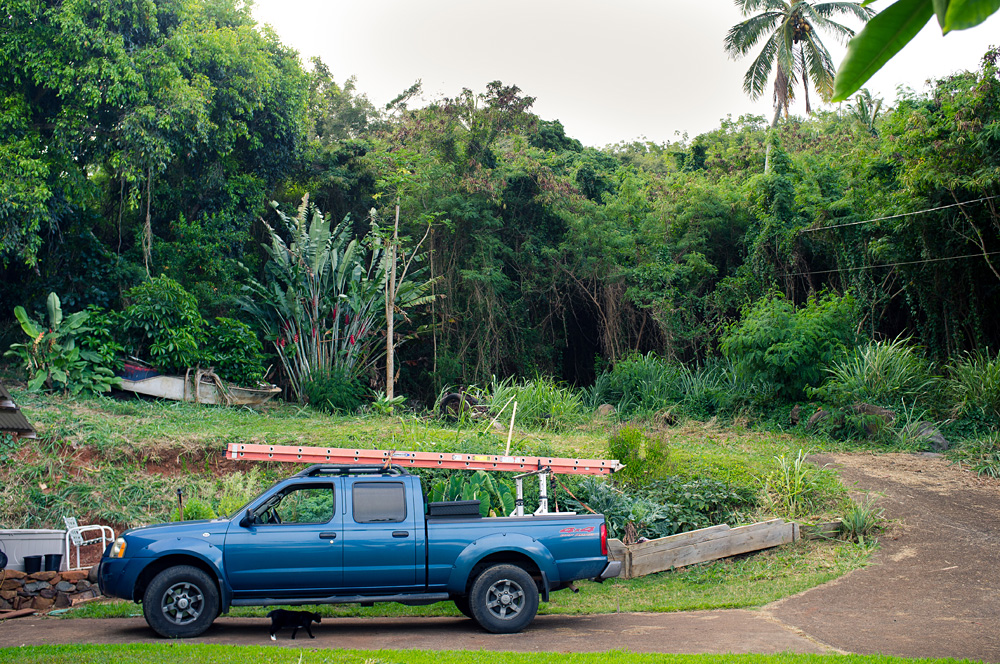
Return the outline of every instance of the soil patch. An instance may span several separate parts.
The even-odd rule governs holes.
[[[871,565],[830,583],[768,606],[765,610],[774,617],[838,649],[859,653],[881,653],[909,657],[955,657],[1000,663],[1000,596],[996,572],[1000,566],[1000,483],[962,470],[937,454],[864,454],[815,455],[810,460],[837,469],[846,487],[854,493],[879,495],[878,503],[892,522]]]

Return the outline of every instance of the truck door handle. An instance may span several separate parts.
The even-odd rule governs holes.
[[[393,531],[392,536],[394,538],[404,538],[408,537],[409,533],[408,531]]]
[[[331,540],[336,539],[337,535],[336,532],[322,532],[318,534],[320,539],[329,539]]]

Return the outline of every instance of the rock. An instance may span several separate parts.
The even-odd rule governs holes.
[[[916,436],[919,441],[929,442],[935,451],[940,452],[949,449],[950,443],[940,432],[933,423],[927,422],[921,422],[918,424]]]
[[[76,585],[76,589],[78,592],[85,591],[91,588],[91,583],[85,580],[81,580]]]
[[[855,413],[874,416],[880,418],[886,423],[892,423],[895,419],[895,413],[890,410],[862,402],[858,402],[850,407]]]
[[[40,591],[44,589],[49,589],[51,588],[50,584],[46,581],[33,581],[25,584],[23,588],[26,593],[32,594],[36,594]]]
[[[796,404],[793,408],[790,414],[790,425],[795,426],[799,424],[801,417],[801,409],[800,405]]]
[[[17,592],[13,590],[4,590],[0,592],[0,599],[11,601],[17,596]]]
[[[89,570],[75,570],[71,571],[66,571],[59,573],[62,580],[74,583],[87,579],[89,574]]]
[[[806,425],[806,429],[809,430],[816,426],[819,422],[828,417],[829,417],[829,413],[825,410],[819,409],[808,420]]]
[[[31,608],[40,611],[46,611],[52,608],[54,604],[54,599],[45,598],[40,596],[33,599]]]
[[[67,581],[62,581],[55,585],[56,591],[68,593],[71,592],[75,592],[76,588],[76,584],[71,583]]]
[[[598,407],[596,411],[596,415],[601,418],[607,418],[612,416],[616,413],[616,409],[612,405],[608,404],[603,404]]]
[[[57,591],[50,587],[45,589],[44,589],[39,592],[39,596],[49,599],[53,599],[57,596]]]
[[[68,595],[64,593],[59,593],[56,598],[53,606],[56,608],[67,608],[72,604]]]
[[[91,589],[69,596],[71,607],[98,597],[99,593],[94,589]]]
[[[43,581],[48,582],[54,580],[58,576],[59,576],[58,572],[52,571],[43,571],[41,572],[33,573],[27,578],[37,581]]]
[[[6,579],[23,579],[27,576],[24,572],[19,570],[8,569],[1,573],[6,575]]]
[[[14,591],[18,590],[22,588],[24,584],[23,577],[19,579],[17,578],[8,578],[3,581],[0,585],[0,590],[10,590]]]
[[[13,606],[8,600],[0,598],[0,610],[12,610]]]
[[[88,574],[87,579],[90,583],[95,585],[98,584],[99,578],[99,566],[95,565],[88,570]]]

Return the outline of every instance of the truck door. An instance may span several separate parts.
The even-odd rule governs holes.
[[[312,482],[285,486],[253,507],[254,521],[245,527],[240,525],[238,515],[231,523],[227,533],[224,551],[225,571],[234,590],[238,595],[281,596],[300,596],[335,592],[342,584],[343,547],[342,520],[335,489],[342,482],[336,480],[328,482]]]
[[[344,519],[344,588],[358,592],[378,592],[384,589],[390,591],[410,589],[423,584],[424,560],[417,561],[418,548],[422,552],[423,514],[416,514],[407,494],[409,488],[404,481],[358,479],[347,483],[348,512]]]

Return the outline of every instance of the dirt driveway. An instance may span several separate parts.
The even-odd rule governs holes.
[[[962,472],[939,457],[903,454],[875,456],[867,454],[814,457],[815,461],[836,466],[847,485],[860,493],[881,492],[880,504],[894,523],[870,567],[755,611],[732,610],[662,614],[629,614],[582,616],[540,616],[524,634],[488,635],[463,618],[399,619],[329,619],[313,629],[317,639],[278,640],[275,645],[326,648],[400,649],[404,648],[521,651],[589,652],[622,649],[637,652],[696,653],[852,652],[889,654],[910,657],[953,657],[1000,663],[1000,483]],[[0,623],[0,648],[32,644],[156,642],[141,618],[114,620],[61,620],[35,617]],[[232,644],[269,644],[266,619],[220,619],[198,642]]]

